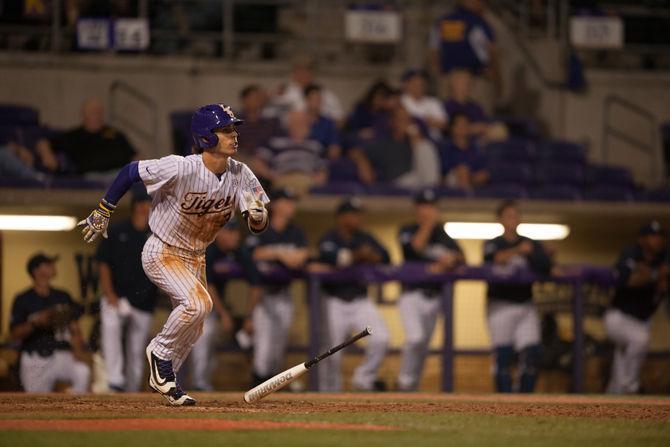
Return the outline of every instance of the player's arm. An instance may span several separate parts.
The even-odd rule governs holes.
[[[207,288],[213,303],[213,307],[215,311],[219,317],[223,328],[226,332],[230,332],[233,326],[232,319],[230,314],[224,305],[218,292],[216,288],[212,284],[208,284]]]
[[[249,230],[255,234],[263,232],[267,227],[269,223],[268,212],[265,206],[269,201],[259,181],[247,166],[243,164],[242,182],[242,186],[238,193],[238,202],[241,213],[243,217],[247,222]]]
[[[140,182],[142,180],[139,173],[138,162],[131,162],[122,168],[102,199],[96,208],[90,214],[87,218],[79,222],[77,226],[83,226],[82,233],[86,242],[91,243],[101,234],[107,239],[107,228],[112,214],[116,208],[117,204],[134,183]]]

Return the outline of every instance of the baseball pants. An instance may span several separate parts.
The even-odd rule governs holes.
[[[489,330],[492,344],[494,348],[506,346],[512,346],[517,352],[540,343],[540,321],[535,306],[531,303],[517,303],[498,300],[490,300],[487,307],[487,317]]]
[[[264,293],[260,301],[253,310],[252,317],[254,329],[253,338],[254,349],[253,354],[253,365],[254,373],[261,378],[269,377],[279,372],[283,365],[290,325],[293,319],[294,307],[292,298],[288,290],[273,294]]]
[[[126,298],[119,298],[119,306],[111,306],[104,296],[101,301],[101,322],[102,350],[108,382],[110,386],[122,387],[129,392],[136,392],[140,390],[144,370],[145,348],[153,319],[153,314],[133,307],[128,303]],[[124,330],[126,331],[125,356],[122,344]]]
[[[363,296],[350,301],[343,300],[336,297],[328,297],[323,301],[324,307],[327,334],[325,338],[327,349],[345,341],[351,333],[361,331],[368,325],[372,327],[373,332],[371,336],[367,337],[367,344],[365,348],[365,357],[363,361],[354,372],[352,379],[353,388],[361,390],[372,390],[380,367],[386,354],[389,340],[389,333],[386,325],[382,317],[371,300]],[[320,391],[338,392],[342,390],[342,381],[341,366],[342,352],[339,352],[322,361],[318,366],[319,386]]]
[[[71,351],[57,350],[51,356],[43,357],[36,353],[23,352],[21,355],[20,366],[20,377],[24,390],[29,393],[43,393],[52,392],[57,381],[67,381],[71,383],[72,389],[75,393],[84,393],[88,391],[90,376],[90,369],[88,365],[75,359]]]
[[[428,352],[429,344],[439,314],[441,301],[439,297],[430,297],[422,290],[416,290],[403,293],[399,300],[398,306],[404,330],[405,341],[402,350],[402,357],[398,380],[399,389],[403,391],[415,391],[418,387],[426,356]]]
[[[194,389],[205,391],[213,391],[213,386],[211,382],[211,377],[215,364],[215,354],[214,350],[218,328],[218,318],[214,313],[210,313],[204,320],[203,332],[201,336],[194,345],[188,360],[190,365],[191,377],[191,383]]]
[[[212,309],[212,301],[206,288],[204,251],[196,252],[181,249],[167,245],[153,235],[147,240],[142,253],[142,262],[146,275],[152,282],[170,297],[173,309],[159,334],[148,345],[156,356],[164,360],[171,360],[175,373],[179,370],[203,330],[203,322]]]
[[[650,335],[650,322],[642,321],[616,309],[610,309],[605,313],[604,324],[607,335],[615,344],[615,348],[610,380],[607,389],[608,393],[618,394],[635,393],[639,390],[640,383],[639,378],[640,371],[648,350]]]

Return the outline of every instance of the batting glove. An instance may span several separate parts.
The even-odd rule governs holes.
[[[76,226],[83,226],[82,233],[84,237],[84,241],[91,244],[101,233],[104,238],[108,238],[107,230],[111,215],[114,211],[116,207],[103,199],[87,218],[79,222]]]
[[[249,212],[249,217],[254,223],[259,224],[265,219],[267,218],[267,211],[264,205],[261,200],[255,197],[250,193],[245,193],[245,198],[248,214]]]

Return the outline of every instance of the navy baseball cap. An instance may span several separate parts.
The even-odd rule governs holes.
[[[361,201],[358,197],[349,197],[340,202],[336,210],[336,215],[343,214],[349,212],[363,212],[364,210],[363,205]]]
[[[58,255],[50,257],[43,253],[37,253],[32,256],[28,261],[26,268],[28,273],[32,276],[33,271],[37,268],[44,263],[53,263],[59,259]]]
[[[430,188],[425,188],[420,190],[415,194],[414,199],[414,204],[434,204],[437,202],[438,198],[437,194],[434,189]]]
[[[286,199],[289,200],[297,200],[297,195],[293,189],[288,187],[279,188],[273,189],[270,193],[270,200]]]
[[[407,70],[402,74],[401,81],[404,82],[415,76],[419,76],[423,78],[424,80],[428,80],[429,76],[427,71],[423,69],[412,68]]]
[[[659,235],[666,236],[666,231],[657,220],[652,220],[641,227],[639,231],[639,236],[654,235]]]

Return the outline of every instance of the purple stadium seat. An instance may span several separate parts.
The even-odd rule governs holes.
[[[375,185],[367,186],[365,190],[365,194],[369,195],[392,196],[408,196],[412,194],[412,191],[407,189],[398,187],[393,185],[385,184],[377,184]]]
[[[634,181],[630,170],[624,167],[618,166],[595,165],[588,167],[586,177],[588,182],[595,185],[616,185],[630,187],[634,187]]]
[[[522,185],[517,183],[499,183],[495,184],[489,184],[477,189],[475,192],[475,196],[480,198],[516,199],[525,198],[528,196],[526,188]]]
[[[661,202],[666,203],[670,202],[670,188],[662,188],[653,190],[646,191],[641,195],[641,199],[646,201],[653,202]]]
[[[181,155],[190,155],[192,146],[191,131],[190,129],[192,113],[191,111],[185,112],[178,111],[170,113],[169,117],[173,142],[173,153]]]
[[[563,162],[552,162],[544,161],[536,166],[536,179],[539,184],[560,184],[577,186],[581,186],[584,181],[584,170],[581,164],[577,163]]]
[[[65,177],[54,177],[49,186],[53,188],[74,189],[106,189],[112,181],[108,182],[97,180],[92,180],[78,177],[63,176]]]
[[[339,183],[329,183],[323,186],[314,187],[310,191],[311,194],[324,195],[357,195],[365,193],[365,187],[361,183],[357,182],[343,182]]]
[[[36,180],[4,177],[0,177],[0,187],[11,188],[41,188],[45,186],[42,183]]]
[[[15,141],[18,127],[11,125],[0,125],[0,145],[4,145],[11,141]]]
[[[566,141],[558,140],[549,140],[538,144],[537,149],[538,158],[546,160],[584,164],[586,161],[586,152],[582,145]]]
[[[535,122],[529,118],[525,117],[518,117],[506,116],[495,116],[491,118],[491,121],[498,122],[502,122],[508,129],[510,136],[520,138],[534,139],[538,137],[539,133]]]
[[[484,149],[484,153],[490,162],[499,161],[509,162],[518,161],[528,162],[533,160],[535,155],[533,143],[531,140],[520,138],[511,138],[508,140],[489,144]]]
[[[337,183],[358,182],[358,173],[357,168],[354,162],[347,158],[341,158],[330,162],[328,167],[329,171],[329,183]]]
[[[604,185],[596,185],[584,193],[584,197],[586,200],[597,201],[626,202],[634,200],[634,194],[632,189],[624,186]]]
[[[514,182],[526,184],[531,183],[534,179],[532,166],[528,163],[522,162],[493,161],[486,167],[490,175],[490,183],[497,183]]]
[[[450,198],[463,198],[469,196],[468,192],[461,189],[456,188],[444,187],[437,187],[435,189],[437,196],[441,198],[445,197]]]
[[[12,104],[0,104],[0,122],[4,126],[31,126],[38,125],[39,121],[39,114],[37,110],[31,107]]]
[[[573,185],[559,184],[550,184],[548,185],[543,185],[530,189],[530,197],[534,199],[547,200],[562,200],[573,201],[581,199],[581,190]]]

